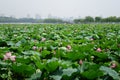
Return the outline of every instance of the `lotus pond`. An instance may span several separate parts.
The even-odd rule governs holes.
[[[120,24],[0,24],[0,80],[120,80],[120,28]]]

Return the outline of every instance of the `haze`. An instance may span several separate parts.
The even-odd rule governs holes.
[[[29,14],[30,17],[36,17],[34,16],[38,15],[42,17],[48,17],[48,15],[64,18],[62,17],[77,17],[94,16],[92,17],[97,16],[105,17],[112,16],[120,16],[120,0],[0,0],[0,15],[10,16],[19,17],[17,18],[25,17]]]

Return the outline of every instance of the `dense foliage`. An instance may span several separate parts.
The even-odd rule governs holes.
[[[13,80],[67,80],[120,80],[120,28],[120,24],[83,24],[79,25],[75,24],[74,25],[66,24],[38,24],[34,25],[34,24],[29,25],[21,24],[1,24],[0,27],[0,80],[4,79]]]
[[[85,18],[81,18],[71,19],[70,20],[68,19],[54,18],[50,18],[40,19],[42,18],[39,19],[35,18],[37,19],[33,18],[20,18],[8,17],[0,16],[0,23],[94,23],[92,22],[97,23],[114,23],[112,22],[117,23],[119,23],[120,21],[120,17],[112,16],[104,18],[98,16],[94,17],[90,16],[86,16]]]

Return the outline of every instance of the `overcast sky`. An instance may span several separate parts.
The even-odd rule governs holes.
[[[26,17],[28,13],[29,15],[30,13],[30,17],[35,17],[36,14],[38,14],[42,17],[47,17],[50,13],[53,16],[57,16],[62,18],[65,17],[76,17],[81,16],[79,17],[92,16],[99,16],[103,17],[112,16],[120,16],[120,0],[0,0],[0,15],[10,16],[14,16],[19,18],[22,17]]]

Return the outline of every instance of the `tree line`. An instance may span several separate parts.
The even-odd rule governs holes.
[[[11,17],[0,17],[0,23],[64,23],[67,22],[62,20],[62,19],[51,18],[41,19],[27,18],[19,18],[19,19]]]
[[[101,23],[106,22],[104,23],[111,22],[117,22],[115,23],[120,22],[120,17],[112,16],[104,18],[98,16],[96,17],[87,16],[84,18],[73,19],[72,21],[62,20],[64,19],[51,18],[41,19],[27,18],[21,18],[17,19],[19,18],[10,17],[6,17],[0,16],[0,23],[91,23],[92,22]]]
[[[75,19],[74,18],[74,23],[82,23],[95,22],[102,22],[100,23],[105,22],[107,23],[108,22],[120,22],[120,17],[112,16],[104,18],[98,16],[94,18],[90,16],[86,16],[85,18]]]

